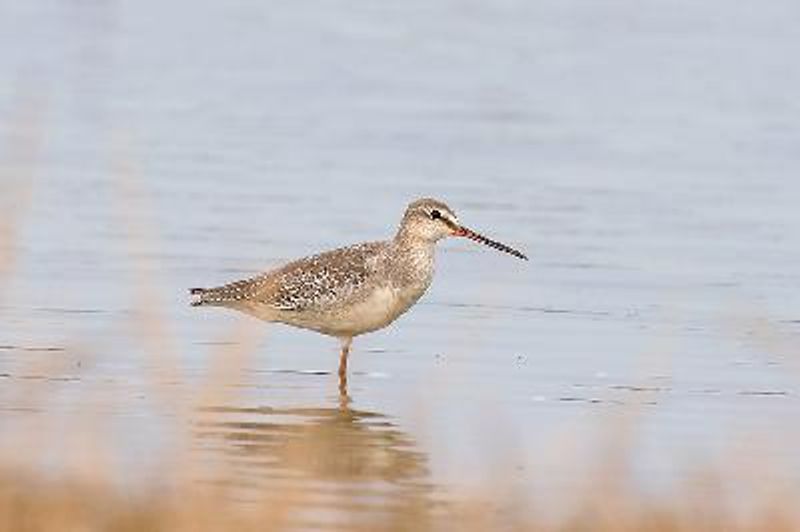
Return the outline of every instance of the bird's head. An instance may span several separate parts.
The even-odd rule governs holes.
[[[450,236],[464,237],[523,259],[528,260],[524,254],[506,245],[488,238],[460,224],[458,218],[452,209],[442,202],[431,198],[423,198],[410,203],[405,212],[397,237],[433,243]]]

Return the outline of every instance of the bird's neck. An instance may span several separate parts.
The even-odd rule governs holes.
[[[435,246],[435,242],[423,238],[406,231],[401,227],[394,239],[394,246],[397,251],[404,254],[413,255],[433,255]]]
[[[435,242],[424,239],[411,237],[410,235],[404,235],[401,230],[395,238],[393,244],[393,261],[398,270],[403,271],[411,277],[420,282],[429,283],[434,269],[435,247]]]

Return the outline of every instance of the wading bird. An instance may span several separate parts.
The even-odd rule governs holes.
[[[465,237],[525,260],[524,254],[508,246],[481,235],[461,225],[452,209],[440,201],[424,197],[408,205],[397,232],[391,240],[357,244],[297,260],[249,279],[237,281],[215,288],[194,288],[190,290],[193,306],[219,306],[231,308],[251,315],[268,322],[278,322],[315,331],[341,340],[341,352],[339,368],[339,390],[346,396],[348,357],[353,337],[386,327],[415,304],[431,284],[434,271],[435,244],[447,236]]]

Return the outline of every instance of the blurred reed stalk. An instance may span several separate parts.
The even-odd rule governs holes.
[[[43,121],[47,104],[43,97],[37,97],[35,91],[24,91],[21,86],[18,91],[17,104],[12,106],[11,116],[6,125],[5,140],[6,149],[0,161],[0,302],[3,297],[5,284],[12,271],[17,253],[17,235],[23,222],[24,216],[30,208],[31,192],[35,178],[41,163],[44,140]]]

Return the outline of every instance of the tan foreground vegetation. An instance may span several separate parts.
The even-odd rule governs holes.
[[[0,530],[21,532],[44,531],[179,531],[323,529],[330,530],[504,530],[678,531],[717,530],[787,531],[800,529],[794,498],[774,500],[743,520],[717,507],[713,500],[700,500],[647,502],[633,493],[623,496],[599,492],[558,522],[540,519],[533,510],[500,511],[501,506],[490,498],[466,499],[460,503],[431,507],[420,501],[410,501],[367,519],[352,519],[346,507],[338,522],[318,521],[303,508],[303,501],[288,496],[246,505],[230,502],[224,490],[206,490],[190,488],[167,492],[132,495],[105,486],[64,481],[50,482],[4,469],[0,474]]]

